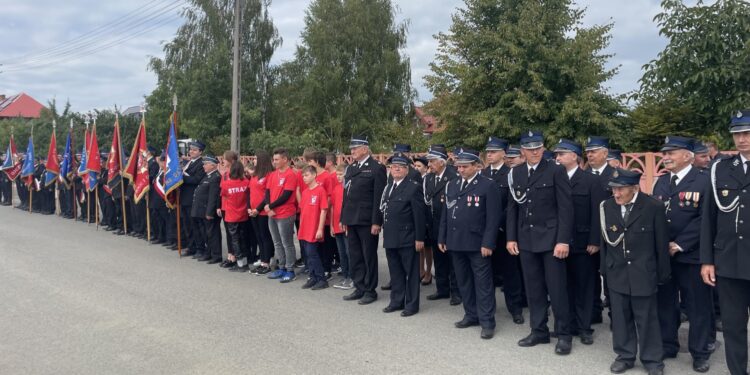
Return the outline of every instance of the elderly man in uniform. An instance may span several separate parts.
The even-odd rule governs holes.
[[[680,296],[685,304],[690,321],[688,344],[690,353],[693,358],[693,369],[698,372],[707,372],[710,367],[708,361],[711,353],[708,349],[713,329],[713,309],[711,288],[702,282],[700,273],[699,245],[701,222],[701,209],[707,195],[710,181],[707,174],[692,166],[694,155],[694,140],[686,137],[668,136],[661,150],[663,154],[662,162],[668,172],[658,178],[653,190],[653,196],[664,203],[668,225],[669,247],[672,279],[659,287],[658,299],[659,317],[663,347],[664,358],[675,358],[679,350],[678,330],[680,325]]]
[[[377,300],[378,266],[377,252],[379,236],[383,220],[382,212],[378,209],[387,179],[385,167],[370,156],[369,142],[365,136],[356,136],[351,139],[349,147],[352,157],[352,164],[348,167],[344,178],[346,182],[341,215],[341,222],[347,230],[348,249],[350,258],[350,273],[356,289],[351,294],[344,296],[344,300],[359,300],[359,304],[364,305],[369,304]]]
[[[389,305],[382,310],[386,313],[402,310],[401,316],[406,317],[416,314],[419,310],[419,291],[420,287],[419,270],[419,252],[424,250],[425,226],[425,203],[421,184],[408,177],[410,160],[407,156],[401,153],[396,153],[390,158],[391,174],[392,179],[385,189],[381,200],[380,209],[383,214],[383,246],[386,250],[386,254],[392,286]]]
[[[496,308],[492,271],[491,256],[496,247],[496,241],[500,220],[500,193],[495,183],[490,179],[481,175],[481,166],[478,152],[464,148],[456,157],[456,164],[460,177],[446,186],[446,195],[441,219],[438,245],[440,250],[450,252],[463,302],[465,315],[462,320],[454,324],[458,328],[465,328],[478,325],[482,327],[480,337],[487,340],[493,337],[496,324],[494,315]]]
[[[593,332],[591,325],[595,297],[596,285],[598,281],[598,254],[600,242],[599,219],[599,203],[606,198],[597,178],[592,174],[582,170],[579,165],[582,154],[582,146],[577,142],[565,139],[561,139],[554,149],[559,164],[565,167],[571,186],[575,226],[570,254],[567,259],[568,289],[568,294],[571,311],[571,333],[578,333],[581,343],[588,345],[593,344]]]
[[[650,375],[663,374],[662,344],[657,310],[658,300],[657,296],[658,286],[670,279],[669,236],[663,203],[639,191],[640,173],[618,169],[613,172],[609,183],[613,191],[613,197],[600,204],[601,228],[601,268],[603,275],[607,278],[611,304],[613,349],[617,357],[610,367],[611,373],[622,373],[633,367],[639,349],[641,361]]]
[[[747,374],[748,350],[747,340],[748,310],[750,306],[750,237],[750,169],[750,109],[739,111],[731,118],[730,129],[735,146],[739,154],[719,160],[710,167],[710,190],[704,203],[700,241],[700,258],[702,265],[701,274],[704,282],[718,289],[727,364],[731,375]]]
[[[450,299],[450,305],[456,305],[461,304],[461,298],[456,279],[454,268],[449,254],[444,251],[437,249],[441,219],[445,200],[446,185],[459,177],[454,170],[447,168],[447,161],[448,155],[444,145],[432,145],[429,150],[427,156],[430,172],[425,176],[423,186],[425,201],[428,207],[427,211],[427,239],[426,244],[434,249],[433,253],[434,257],[436,293],[427,296],[427,300]]]
[[[525,297],[522,291],[523,287],[521,271],[518,258],[510,255],[507,251],[495,251],[492,255],[492,262],[494,279],[502,282],[506,306],[515,324],[524,324],[523,309],[523,301]],[[506,140],[490,136],[485,148],[487,167],[481,171],[483,175],[495,181],[500,192],[500,224],[498,229],[496,242],[502,248],[506,242],[506,219],[509,189],[507,176],[511,169],[504,162],[506,151],[510,145]]]
[[[529,131],[522,135],[520,143],[527,163],[514,168],[508,176],[511,198],[507,213],[507,251],[511,254],[520,256],[530,315],[531,334],[517,342],[519,346],[528,347],[550,342],[550,335],[548,325],[548,308],[551,303],[555,319],[555,328],[558,338],[554,353],[565,356],[571,352],[572,340],[570,329],[570,312],[567,285],[567,273],[565,260],[569,254],[574,222],[571,186],[565,168],[543,158],[544,147],[542,132]]]

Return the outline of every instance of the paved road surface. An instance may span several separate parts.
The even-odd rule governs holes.
[[[407,318],[380,312],[387,302],[387,293],[381,292],[379,301],[367,307],[340,300],[346,291],[331,289],[313,292],[300,289],[302,279],[286,285],[253,275],[232,273],[188,259],[178,259],[176,252],[132,238],[116,236],[87,225],[51,216],[33,215],[6,207],[0,209],[0,374],[225,374],[248,373],[309,374],[489,374],[606,374],[613,357],[610,334],[605,325],[596,325],[594,346],[584,346],[575,340],[572,354],[566,357],[555,356],[553,344],[521,349],[515,343],[528,333],[528,325],[514,325],[504,307],[498,290],[497,336],[488,342],[479,338],[479,328],[455,329],[452,324],[463,316],[461,307],[450,307],[446,301],[428,302],[423,298],[434,290],[434,285],[422,288],[423,301],[419,315]],[[692,374],[690,355],[684,353],[665,364],[667,374]],[[711,361],[713,374],[726,373],[722,345]],[[385,258],[381,252],[381,281],[386,278]],[[639,365],[629,373],[646,373]]]

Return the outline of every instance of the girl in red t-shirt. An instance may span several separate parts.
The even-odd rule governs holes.
[[[248,221],[249,193],[248,181],[244,177],[244,166],[238,161],[234,161],[230,166],[228,178],[222,180],[220,185],[221,191],[223,214],[226,225],[227,238],[229,246],[234,252],[229,254],[229,262],[236,262],[236,270],[241,272],[248,271],[248,260],[243,248],[240,244],[242,240],[241,232],[241,228],[244,223]],[[218,210],[217,214],[222,215],[222,210]]]
[[[264,151],[260,151],[256,153],[256,163],[254,173],[249,183],[250,197],[250,208],[248,212],[250,216],[250,220],[258,243],[260,259],[260,265],[251,271],[255,275],[265,275],[271,271],[269,263],[274,254],[274,247],[269,228],[268,218],[267,214],[264,210],[264,202],[266,191],[266,180],[268,176],[273,170],[273,166],[270,154]]]

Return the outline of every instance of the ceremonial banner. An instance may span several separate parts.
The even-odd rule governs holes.
[[[101,157],[99,152],[97,136],[96,135],[96,124],[94,124],[90,137],[88,146],[87,148],[86,169],[88,176],[88,182],[87,187],[89,192],[94,190],[98,182],[98,176],[101,171]]]
[[[130,158],[125,168],[122,172],[123,176],[129,179],[133,185],[134,191],[134,200],[137,204],[143,196],[149,191],[150,186],[148,166],[148,151],[146,137],[145,120],[142,120],[138,130]]]
[[[6,152],[6,159],[4,163],[0,168],[8,177],[11,181],[15,181],[21,172],[22,168],[22,164],[19,160],[19,157],[16,148],[13,135],[11,135],[7,151]]]
[[[163,186],[166,198],[165,199],[166,203],[169,208],[173,208],[175,194],[170,194],[180,187],[183,182],[183,171],[180,162],[177,144],[174,117],[174,113],[171,120],[169,135],[166,150],[167,155],[165,160],[166,170],[164,177],[165,181]]]
[[[53,131],[51,136],[49,148],[48,147],[47,161],[45,165],[45,186],[48,186],[54,183],[57,177],[60,173],[60,166],[57,159],[58,157],[56,143],[56,137],[54,128],[53,124]]]

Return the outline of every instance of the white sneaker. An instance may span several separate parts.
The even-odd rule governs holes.
[[[256,260],[258,261],[254,262],[252,266],[257,267],[259,267],[261,265],[261,261],[260,260]]]
[[[353,289],[353,282],[352,280],[347,278],[347,279],[342,280],[333,286],[334,288],[346,290]]]

